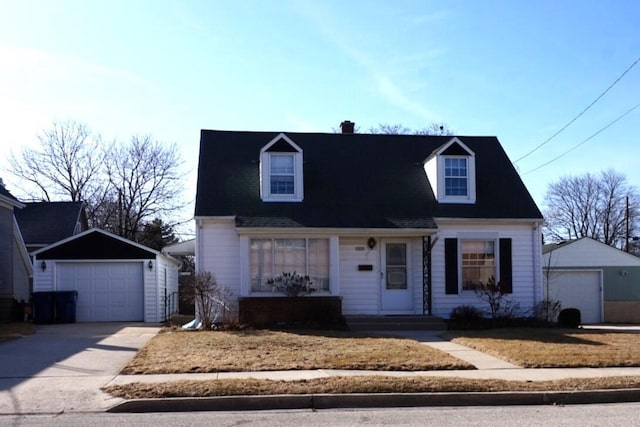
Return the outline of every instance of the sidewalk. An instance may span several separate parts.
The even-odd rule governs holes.
[[[310,409],[368,407],[492,405],[513,405],[598,403],[640,401],[640,390],[636,389],[606,390],[548,392],[452,393],[383,394],[313,395],[248,396],[232,396],[208,398],[145,399],[126,401],[110,409],[111,412],[189,411],[210,410]],[[240,378],[247,378],[291,381],[340,376],[381,375],[399,377],[424,376],[478,379],[496,379],[520,381],[540,381],[570,378],[593,378],[607,376],[640,376],[640,367],[624,368],[522,368],[492,356],[464,346],[447,341],[439,337],[439,331],[395,331],[391,334],[413,339],[473,364],[477,370],[413,371],[315,370],[212,373],[208,374],[136,375],[118,375],[109,385],[139,382],[148,383],[167,382],[181,380],[210,380]]]

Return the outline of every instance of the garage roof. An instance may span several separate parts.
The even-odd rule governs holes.
[[[545,245],[543,249],[543,256],[544,260],[543,267],[557,268],[562,267],[640,267],[640,258],[590,238],[585,237],[580,239],[563,242],[556,244]]]
[[[155,259],[161,253],[155,250],[100,229],[93,228],[33,252],[39,259]]]

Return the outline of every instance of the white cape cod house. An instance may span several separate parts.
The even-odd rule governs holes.
[[[341,296],[343,315],[431,315],[447,318],[454,306],[469,305],[485,308],[473,289],[493,278],[526,310],[542,299],[541,248],[542,215],[495,137],[353,134],[351,122],[343,122],[343,133],[250,132],[202,130],[201,136],[196,205],[196,269],[213,273],[220,284],[230,288],[235,297],[254,297],[274,295],[266,280],[288,270],[309,275],[319,290],[308,297],[326,295]]]

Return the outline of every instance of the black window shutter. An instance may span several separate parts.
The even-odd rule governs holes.
[[[445,238],[445,294],[458,294],[458,266],[457,264],[458,260],[457,239],[453,238]]]
[[[512,293],[512,240],[509,238],[502,238],[499,240],[500,262],[500,286],[502,293]]]

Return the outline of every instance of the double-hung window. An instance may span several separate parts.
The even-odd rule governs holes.
[[[295,171],[294,154],[276,154],[270,153],[270,195],[295,195]]]
[[[461,264],[462,286],[462,290],[473,290],[488,284],[491,280],[496,278],[496,249],[494,240],[461,240]]]
[[[468,171],[467,158],[463,157],[445,157],[444,162],[445,196],[468,196]]]
[[[286,272],[295,272],[301,275],[308,275],[312,282],[312,287],[317,291],[329,292],[329,239],[325,238],[257,238],[250,240],[250,272],[251,292],[273,292],[272,286],[267,283],[269,279]]]

